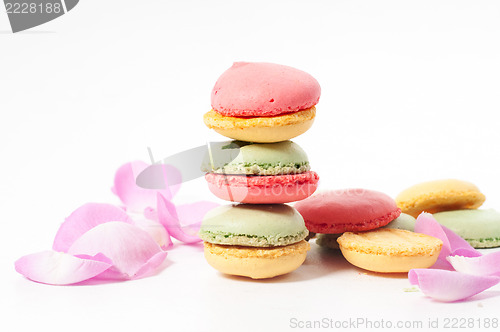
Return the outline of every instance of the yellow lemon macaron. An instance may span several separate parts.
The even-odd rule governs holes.
[[[415,185],[401,192],[396,198],[396,202],[401,211],[416,218],[422,212],[434,213],[444,211],[467,209],[475,209],[481,206],[485,200],[485,196],[480,191],[477,186],[469,182],[453,179],[446,179],[426,182]]]
[[[443,244],[441,240],[424,234],[411,232],[406,230],[381,228],[373,231],[355,233],[351,232],[347,232],[338,238],[339,247],[344,257],[352,264],[366,270],[385,273],[406,272],[415,268],[427,268],[433,265],[437,260]]]

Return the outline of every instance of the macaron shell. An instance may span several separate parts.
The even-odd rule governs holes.
[[[206,242],[204,244],[204,254],[207,261],[210,265],[219,271],[226,274],[249,277],[253,279],[261,279],[270,278],[289,273],[300,267],[305,260],[310,246],[308,242],[302,240],[300,242],[286,246],[270,248],[262,248],[231,246],[213,244]]]
[[[411,215],[416,218],[421,212],[435,213],[445,211],[465,209],[475,209],[481,206],[485,200],[485,196],[480,191],[477,186],[469,182],[453,179],[439,180],[426,182],[415,185],[401,192],[396,198],[397,205],[401,208],[402,212]]]
[[[211,100],[212,108],[219,113],[226,116],[244,117],[253,116],[272,116],[294,112],[312,107],[318,103],[321,93],[321,89],[317,81],[309,73],[287,66],[269,63],[259,63],[237,62],[219,77],[212,91]]]
[[[237,245],[266,247],[271,246],[286,245],[298,242],[304,239],[308,234],[302,217],[293,207],[282,204],[249,205],[244,204],[221,206],[211,210],[205,215],[200,228],[199,235],[204,241],[217,244]]]
[[[433,216],[439,223],[450,229],[465,240],[475,248],[490,248],[500,246],[500,212],[493,209],[474,209],[470,210],[460,210],[435,213]]]
[[[371,271],[384,273],[405,272],[415,268],[427,268],[432,266],[436,262],[443,244],[441,240],[427,235],[398,229],[379,229],[373,231],[358,233],[347,232],[338,238],[340,249],[344,257],[352,264],[358,267]]]
[[[401,212],[400,216],[395,219],[389,223],[385,226],[383,226],[383,228],[404,229],[402,230],[414,231],[415,224],[416,220],[415,218],[407,214]]]
[[[288,114],[269,117],[255,117],[245,118],[224,116],[212,110],[208,112],[204,115],[204,122],[207,127],[226,137],[249,142],[264,143],[271,143],[285,141],[298,136],[306,132],[313,124],[316,112],[315,107]]]
[[[254,176],[228,175],[209,173],[205,175],[210,191],[219,198],[229,201],[254,204],[273,204],[293,202],[307,198],[315,192],[318,185],[319,177],[314,171],[309,171],[304,173],[269,176]]]
[[[310,232],[319,233],[332,234],[341,233],[349,231],[365,231],[370,230],[384,226],[399,216],[401,212],[392,198],[380,192],[363,189],[345,189],[319,193],[295,204],[294,206],[304,218],[306,226]]]
[[[258,166],[265,165],[272,167],[277,167],[276,172],[280,173],[279,166],[282,165],[293,165],[297,164],[301,165],[308,164],[308,157],[304,150],[297,144],[291,141],[284,141],[284,142],[261,144],[251,144],[243,146],[239,149],[239,153],[236,158],[231,161],[224,167],[226,174],[235,174],[226,170],[228,170],[246,167],[249,168],[254,165]]]

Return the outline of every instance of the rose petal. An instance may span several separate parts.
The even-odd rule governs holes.
[[[65,285],[77,283],[94,277],[102,273],[111,267],[112,263],[110,259],[99,253],[94,256],[82,255],[84,256],[74,256],[63,252],[47,251],[28,255],[22,257],[15,262],[15,268],[17,272],[29,279],[37,282],[55,285]]]
[[[121,222],[109,222],[97,226],[88,231],[75,241],[68,251],[68,253],[76,255],[80,254],[93,255],[100,252],[112,260],[113,266],[99,276],[99,278],[108,279],[134,279],[154,270],[161,264],[166,257],[167,253],[163,251],[147,232],[133,225]]]
[[[439,255],[438,261],[436,263],[433,268],[453,269],[451,265],[445,258],[457,250],[463,253],[467,252],[467,256],[481,255],[477,250],[472,247],[464,240],[449,229],[437,222],[431,214],[423,212],[417,218],[415,225],[415,232],[429,235],[438,238],[443,241],[443,246]]]
[[[58,251],[67,252],[68,248],[72,245],[75,240],[92,228],[100,224],[111,221],[119,221],[127,223],[131,223],[132,221],[125,211],[120,208],[110,204],[94,203],[87,203],[74,211],[61,225],[55,237],[53,244],[53,250]]]
[[[146,215],[146,209],[144,214],[133,214],[129,213],[129,216],[133,219],[133,224],[137,226],[148,233],[163,250],[167,250],[173,246],[170,236],[162,224],[157,221],[157,218],[147,218],[151,214]]]
[[[451,264],[456,271],[464,273],[473,275],[486,276],[496,276],[500,277],[500,250],[489,254],[476,257],[452,256],[447,257],[447,259]]]
[[[433,269],[414,269],[409,272],[409,280],[412,285],[417,285],[424,294],[439,301],[448,302],[463,300],[469,297],[477,294],[499,283],[500,278],[495,276],[476,276],[453,271],[449,271]]]
[[[170,235],[180,241],[187,243],[194,243],[202,241],[197,234],[201,220],[206,212],[214,207],[214,203],[204,201],[182,206],[177,210],[174,204],[169,201],[164,197],[158,193],[157,198],[157,206],[158,220],[167,230]],[[185,222],[182,222],[187,226],[183,226],[180,221],[180,218],[186,218]]]
[[[442,228],[445,233],[450,244],[451,253],[452,252],[456,252],[454,251],[461,250],[462,252],[466,251],[470,253],[471,254],[476,254],[481,255],[481,253],[474,248],[465,240],[461,237],[445,226],[441,225]],[[432,218],[435,220],[433,217]]]
[[[449,255],[451,251],[451,246],[447,236],[442,227],[434,218],[432,214],[423,212],[417,217],[415,225],[415,233],[421,233],[438,238],[443,242],[443,246],[440,253],[439,258],[444,258]]]
[[[147,163],[140,161],[135,161],[123,165],[118,169],[115,175],[113,191],[126,206],[128,210],[133,212],[142,213],[145,208],[155,206],[156,202],[156,193],[159,192],[170,200],[179,189],[179,185],[167,186],[165,182],[168,184],[168,179],[165,174],[170,178],[176,178],[181,176],[179,171],[172,166],[159,164],[155,169],[159,175],[153,179],[157,182],[158,190],[146,189],[139,187],[136,183],[136,176],[149,166]]]

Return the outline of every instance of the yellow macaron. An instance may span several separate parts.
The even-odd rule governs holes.
[[[404,230],[383,228],[372,231],[355,233],[351,232],[347,232],[338,238],[339,247],[344,257],[352,264],[356,266],[370,271],[386,273],[405,272],[415,268],[427,268],[431,266],[436,262],[443,244],[441,240],[427,235]]]
[[[396,203],[403,213],[416,217],[422,212],[434,213],[444,211],[467,209],[475,209],[481,206],[485,200],[485,196],[480,191],[477,186],[469,182],[453,179],[446,179],[426,182],[415,185],[401,192],[396,198]]]
[[[204,122],[207,127],[226,137],[238,140],[261,143],[268,143],[284,141],[298,136],[307,131],[313,124],[316,112],[314,105],[313,107],[293,113],[266,117],[237,117],[225,116],[213,110],[207,112],[204,116]]]
[[[253,279],[258,279],[271,278],[280,275],[286,274],[295,270],[302,265],[306,258],[307,252],[310,248],[309,242],[302,240],[296,243],[285,246],[273,247],[254,247],[238,246],[214,244],[209,242],[204,242],[204,254],[207,261],[210,265],[219,271],[226,274],[249,277]]]

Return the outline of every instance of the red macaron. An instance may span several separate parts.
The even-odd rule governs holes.
[[[319,193],[295,204],[294,206],[299,212],[303,216],[306,226],[310,232],[326,234],[336,234],[350,231],[352,232],[372,230],[386,225],[400,215],[401,211],[392,198],[383,193],[375,191],[363,189],[344,189]]]

